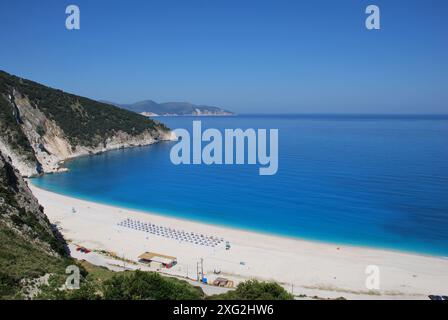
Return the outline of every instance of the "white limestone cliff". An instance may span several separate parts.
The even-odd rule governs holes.
[[[58,172],[66,170],[61,165],[65,160],[84,155],[100,153],[116,149],[148,145],[161,141],[172,140],[176,139],[175,135],[171,130],[166,131],[158,128],[155,130],[147,130],[137,135],[132,135],[122,131],[118,131],[112,136],[95,146],[85,146],[81,145],[73,146],[63,130],[52,120],[47,118],[44,113],[30,103],[28,99],[16,91],[13,97],[8,98],[13,99],[20,115],[21,125],[22,130],[28,139],[34,152],[37,162],[31,161],[11,148],[6,141],[3,141],[0,135],[0,151],[6,156],[10,158],[13,165],[22,175],[27,177],[43,173],[49,173]]]

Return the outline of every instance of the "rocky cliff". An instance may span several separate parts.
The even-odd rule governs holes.
[[[33,195],[27,184],[23,179],[18,171],[13,166],[8,159],[0,151],[0,223],[5,226],[16,232],[31,242],[53,255],[64,254],[64,249],[62,243],[58,241],[57,236],[44,213],[43,207],[39,205],[38,201]]]
[[[42,173],[55,172],[61,170],[60,164],[64,160],[82,155],[98,153],[113,149],[151,144],[163,140],[170,140],[174,138],[173,133],[162,124],[132,112],[120,109],[114,106],[92,100],[47,87],[34,82],[16,77],[0,71],[0,150],[3,154],[11,159],[13,165],[25,176],[30,176]]]
[[[9,159],[0,152],[0,299],[14,299],[30,297],[36,280],[51,274],[64,274],[66,265],[73,263],[66,252],[64,240],[51,225],[44,213],[44,209],[40,205],[17,170],[12,165]]]

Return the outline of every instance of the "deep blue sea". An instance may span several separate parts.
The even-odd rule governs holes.
[[[67,195],[94,201],[210,223],[319,241],[376,247],[438,255],[448,256],[448,117],[432,116],[415,117],[387,116],[277,115],[245,115],[233,117],[169,117],[157,118],[172,128],[192,129],[192,120],[201,120],[204,128],[275,128],[279,130],[279,170],[275,176],[259,176],[258,166],[250,165],[172,165],[169,155],[173,142],[165,142],[147,147],[113,151],[99,155],[82,157],[67,163],[70,172],[43,176],[32,181],[41,188]]]

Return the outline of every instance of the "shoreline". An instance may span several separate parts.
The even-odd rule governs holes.
[[[272,232],[241,227],[232,225],[217,223],[201,221],[194,219],[190,219],[166,212],[155,211],[129,207],[123,205],[110,203],[101,201],[97,201],[93,199],[83,198],[82,196],[70,195],[64,194],[64,193],[46,189],[32,183],[32,177],[27,179],[28,183],[34,188],[38,189],[61,196],[88,202],[95,203],[100,205],[112,207],[120,210],[131,211],[146,215],[152,215],[182,221],[200,224],[206,226],[230,229],[237,231],[280,238],[287,240],[294,240],[302,242],[316,243],[330,246],[347,247],[370,250],[386,251],[392,253],[413,255],[431,258],[436,258],[446,260],[448,261],[448,255],[425,253],[425,252],[409,250],[403,250],[385,247],[359,244],[352,244],[348,242],[344,242],[330,241],[283,234]]]
[[[170,128],[171,133],[169,138],[165,139],[156,140],[139,144],[135,144],[127,145],[124,144],[117,146],[106,148],[99,150],[82,153],[75,153],[65,157],[59,160],[54,164],[54,170],[45,171],[45,170],[39,173],[30,175],[23,175],[24,178],[29,179],[37,178],[44,175],[51,174],[56,174],[63,173],[69,171],[69,169],[66,165],[68,162],[73,161],[79,158],[100,155],[111,151],[115,151],[129,149],[137,148],[146,147],[152,146],[153,144],[167,142],[173,142],[177,140],[172,136],[173,132]]]
[[[264,233],[205,223],[163,215],[159,213],[123,208],[71,197],[42,189],[28,181],[31,190],[44,208],[46,214],[52,223],[57,225],[67,241],[93,249],[110,251],[129,260],[137,261],[140,254],[146,251],[151,251],[178,257],[178,265],[171,269],[164,269],[169,274],[194,279],[198,260],[204,259],[204,272],[211,281],[215,277],[214,270],[221,270],[221,275],[237,283],[252,278],[279,282],[287,288],[294,288],[294,294],[314,295],[326,298],[336,298],[341,296],[352,299],[393,299],[397,298],[424,299],[430,294],[442,293],[448,285],[448,258],[357,246],[330,243]],[[223,243],[213,248],[118,226],[117,224],[127,219],[131,219],[172,229],[219,237],[230,242],[231,249],[226,251]],[[365,287],[366,276],[365,270],[368,265],[377,265],[381,272],[380,290],[370,290]],[[76,213],[71,211],[75,207]]]

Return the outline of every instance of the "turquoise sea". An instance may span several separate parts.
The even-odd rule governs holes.
[[[66,163],[70,172],[46,175],[32,180],[35,185],[48,190],[84,199],[177,217],[275,234],[334,243],[377,247],[435,255],[448,256],[448,116],[275,115],[243,115],[232,117],[169,117],[157,118],[172,128],[192,129],[192,120],[201,120],[204,128],[270,128],[279,130],[279,170],[275,176],[259,176],[258,166],[250,165],[172,165],[169,155],[173,142],[165,142],[150,146],[109,152],[99,155],[82,157]]]

